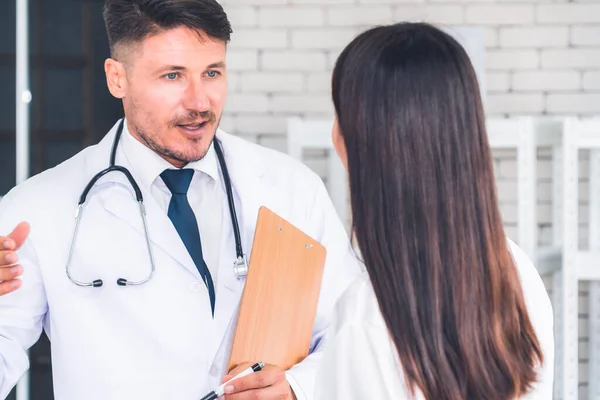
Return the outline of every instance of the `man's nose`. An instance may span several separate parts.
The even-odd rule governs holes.
[[[210,109],[210,103],[208,95],[204,84],[201,79],[196,81],[192,81],[186,90],[186,94],[184,100],[184,107],[189,110],[202,111],[206,111]]]

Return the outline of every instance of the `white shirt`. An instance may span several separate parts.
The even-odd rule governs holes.
[[[400,400],[411,399],[404,381],[402,370],[396,350],[378,306],[377,299],[366,272],[342,296],[336,307],[336,316],[326,337],[325,352],[317,376],[315,400],[342,399],[346,400],[371,399],[393,399]],[[531,392],[521,398],[527,400],[551,400],[553,391],[554,346],[553,331],[553,315],[550,301],[543,283],[537,271],[524,252],[509,240],[511,251],[518,269],[529,315],[544,354],[545,363],[539,370],[538,381]],[[423,400],[422,392],[416,391],[416,400]]]
[[[203,256],[215,285],[217,284],[219,259],[220,239],[222,235],[222,229],[233,229],[230,221],[223,221],[222,207],[227,204],[227,197],[213,143],[206,154],[201,160],[189,163],[184,168],[191,169],[195,171],[187,193],[188,200],[197,220],[202,247]],[[166,169],[174,169],[175,167],[152,150],[132,136],[125,122],[122,135],[121,147],[124,155],[132,166],[132,174],[137,177],[139,186],[149,189],[160,208],[167,214],[172,194],[159,175]],[[235,255],[235,250],[232,246],[232,260]]]

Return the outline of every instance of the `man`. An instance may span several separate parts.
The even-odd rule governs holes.
[[[218,129],[227,91],[226,49],[231,30],[226,14],[215,0],[107,0],[104,14],[112,55],[104,64],[110,93],[122,100],[126,118],[118,122],[102,141],[56,167],[34,177],[10,191],[0,204],[0,232],[13,232],[0,240],[1,288],[6,294],[0,298],[0,397],[5,397],[28,367],[27,349],[36,342],[44,328],[51,340],[55,397],[60,400],[129,399],[198,399],[248,364],[226,371],[244,279],[235,275],[236,243],[230,210],[226,175],[231,177],[232,197],[240,227],[241,245],[249,257],[259,208],[266,206],[326,246],[327,258],[309,357],[286,372],[267,364],[263,370],[234,382],[225,399],[311,399],[316,368],[334,303],[359,271],[344,229],[319,178],[302,165],[284,155],[241,140]],[[82,192],[94,177],[108,166],[111,158],[124,169],[101,174],[83,197]],[[80,198],[86,201],[79,226],[72,217]],[[145,221],[135,196],[144,202]],[[131,183],[139,184],[139,194]],[[220,149],[226,168],[221,164]]]

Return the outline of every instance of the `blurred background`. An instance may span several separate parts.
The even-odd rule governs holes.
[[[329,137],[333,112],[330,97],[330,73],[339,51],[358,33],[373,25],[407,20],[432,22],[450,32],[467,48],[479,77],[487,113],[501,207],[507,233],[529,253],[539,267],[555,307],[557,352],[555,399],[600,399],[600,252],[600,184],[595,181],[600,174],[600,80],[600,1],[499,0],[222,0],[234,30],[228,57],[230,91],[221,128],[249,140],[299,157],[325,180],[343,221],[348,221],[348,202],[344,174],[331,151]],[[27,177],[52,167],[100,139],[122,114],[121,105],[107,91],[103,66],[109,50],[101,14],[103,0],[0,0],[0,169],[0,196]],[[21,400],[52,400],[50,346],[45,334],[31,350],[31,369],[9,398]]]

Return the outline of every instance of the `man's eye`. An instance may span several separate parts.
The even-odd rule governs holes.
[[[178,74],[176,73],[169,73],[165,75],[166,78],[170,80],[173,80],[177,78]]]
[[[215,77],[219,74],[218,71],[210,70],[212,71],[208,71],[207,73],[210,78],[214,78]]]

